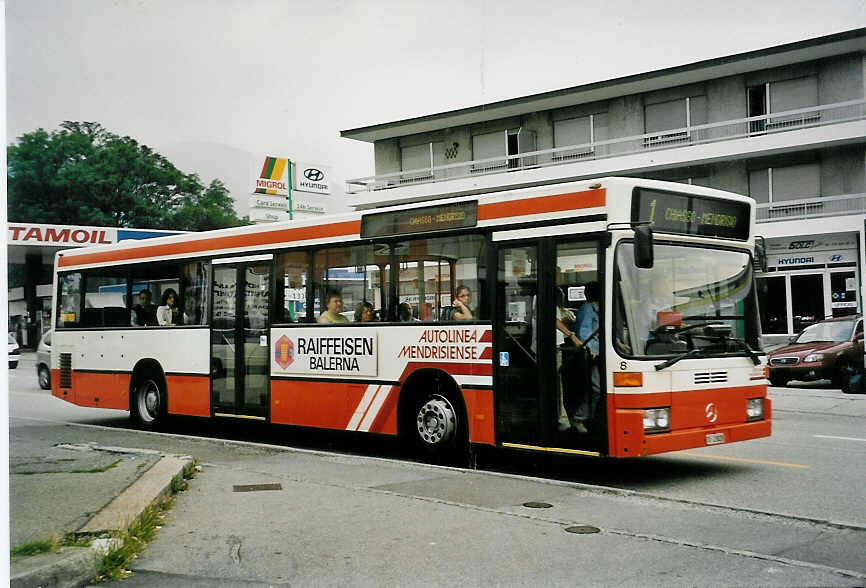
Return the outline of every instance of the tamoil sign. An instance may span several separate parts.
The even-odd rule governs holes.
[[[311,329],[297,328],[274,331],[272,375],[293,375],[352,376],[376,376],[378,372],[377,355],[378,350],[377,333],[371,329],[321,327]]]
[[[254,193],[288,196],[289,178],[289,173],[290,167],[288,159],[269,156],[266,156],[258,178],[255,179]]]

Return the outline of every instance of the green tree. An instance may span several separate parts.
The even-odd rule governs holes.
[[[206,189],[195,174],[184,174],[163,156],[129,137],[121,137],[108,131],[98,123],[64,121],[58,131],[49,132],[39,129],[21,136],[16,144],[8,146],[8,217],[10,221],[36,221],[53,224],[75,224],[143,228],[173,228],[189,230],[203,230],[245,224],[235,214],[230,196],[223,183],[216,179]]]

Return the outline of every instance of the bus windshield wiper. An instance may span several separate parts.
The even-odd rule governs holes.
[[[657,371],[667,368],[684,359],[702,357],[703,349],[693,349],[689,351],[674,357],[658,364],[654,366]]]
[[[750,346],[744,340],[726,335],[696,335],[695,338],[700,339],[705,339],[720,343],[725,343],[729,342],[733,343],[748,354],[754,365],[760,364],[760,358]]]

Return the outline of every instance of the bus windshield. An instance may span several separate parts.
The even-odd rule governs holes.
[[[654,249],[654,266],[644,270],[635,266],[633,244],[625,241],[616,248],[614,281],[614,343],[621,354],[632,356],[670,356],[694,350],[696,358],[732,352],[742,353],[742,346],[734,343],[730,338],[741,339],[754,350],[758,349],[757,315],[751,259],[747,252],[716,249],[656,242]],[[715,330],[707,329],[709,325],[728,325],[730,332]]]

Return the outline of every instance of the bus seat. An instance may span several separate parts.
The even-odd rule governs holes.
[[[126,326],[130,326],[130,312],[124,307],[106,307],[102,309],[102,315],[103,325],[107,327]]]
[[[83,308],[81,325],[85,327],[97,327],[102,326],[102,309],[98,308]]]

